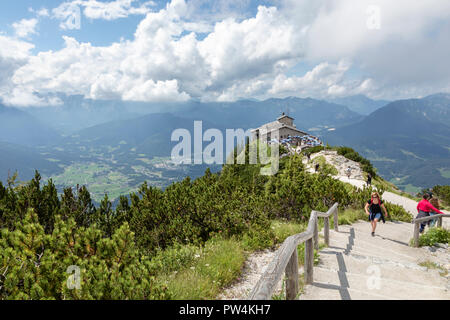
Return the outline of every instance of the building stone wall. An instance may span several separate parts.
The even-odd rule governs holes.
[[[275,121],[266,124],[256,129],[252,130],[252,140],[259,139],[263,141],[269,141],[275,139],[279,141],[286,138],[296,136],[303,136],[307,134],[301,131],[296,128],[293,122],[294,119],[285,115],[283,115]]]

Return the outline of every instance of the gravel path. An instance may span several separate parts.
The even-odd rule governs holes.
[[[266,250],[257,252],[250,254],[249,258],[246,260],[241,278],[238,278],[237,281],[223,291],[217,298],[219,300],[242,300],[247,298],[251,291],[265,271],[270,262],[273,260],[276,250],[270,250]],[[281,290],[281,281],[279,287],[278,289]]]

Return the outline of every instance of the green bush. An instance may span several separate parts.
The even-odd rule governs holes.
[[[390,220],[406,222],[411,222],[413,218],[411,214],[406,211],[402,206],[396,205],[388,202],[384,202],[385,206],[388,212],[389,218]]]
[[[171,297],[164,285],[157,284],[149,266],[150,261],[147,256],[142,256],[135,245],[134,236],[126,223],[114,232],[111,238],[103,238],[101,230],[97,229],[95,225],[88,228],[77,227],[73,217],[64,222],[60,216],[55,216],[54,227],[51,234],[46,234],[33,209],[29,209],[23,220],[16,223],[15,231],[2,230],[0,241],[0,269],[3,275],[0,281],[0,299],[83,299],[167,299]],[[67,285],[69,277],[68,268],[75,265],[80,271],[80,288],[71,288]]]
[[[429,230],[419,237],[419,245],[422,246],[432,246],[438,243],[443,243],[450,244],[450,231],[447,230],[443,228],[434,227],[436,228],[430,228]]]
[[[275,243],[275,237],[272,229],[268,228],[259,228],[251,228],[248,232],[243,235],[242,240],[243,245],[246,250],[252,251],[259,250],[272,247]]]
[[[302,151],[303,154],[307,156],[307,155],[311,155],[312,154],[317,153],[325,149],[325,147],[323,146],[317,146],[309,148],[308,148]]]

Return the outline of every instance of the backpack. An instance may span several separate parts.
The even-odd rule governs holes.
[[[381,207],[382,201],[383,200],[379,199],[379,204],[381,212],[381,219],[385,224],[385,220],[383,211]],[[370,213],[369,217],[369,221],[371,221],[372,213],[370,209],[372,208],[370,207],[369,206],[369,211]],[[373,204],[373,198],[371,195],[370,206]]]

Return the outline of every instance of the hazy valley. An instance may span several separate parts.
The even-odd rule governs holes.
[[[203,103],[197,102],[161,104],[125,103],[114,101],[96,101],[82,99],[78,96],[64,97],[65,105],[56,107],[18,109],[0,106],[1,138],[0,148],[2,155],[0,162],[1,178],[5,183],[8,173],[19,172],[19,180],[30,180],[36,168],[45,179],[52,178],[60,191],[65,187],[86,185],[98,203],[106,192],[112,200],[136,190],[145,180],[151,185],[163,188],[188,176],[194,178],[203,174],[208,165],[175,165],[170,160],[171,149],[178,143],[171,141],[171,133],[178,128],[184,128],[193,133],[193,120],[203,120],[203,130],[214,128],[221,130],[242,128],[246,130],[274,120],[283,111],[293,117],[298,128],[320,137],[331,145],[344,145],[352,147],[370,160],[382,176],[406,191],[415,192],[424,187],[450,183],[450,99],[448,94],[438,94],[425,98],[390,102],[372,100],[358,96],[337,100],[348,104],[352,107],[314,99],[289,98],[260,101],[246,100],[233,103]],[[375,110],[367,115],[361,114],[353,110]],[[213,165],[212,171],[220,170],[220,165]]]

